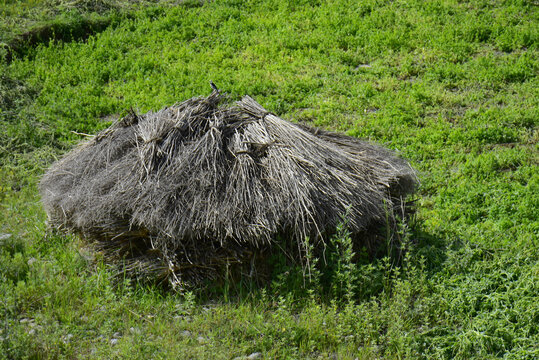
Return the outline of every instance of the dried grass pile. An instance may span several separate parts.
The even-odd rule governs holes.
[[[195,284],[218,275],[224,264],[241,263],[254,267],[258,249],[271,248],[278,237],[292,240],[301,254],[306,236],[320,244],[332,232],[344,213],[348,214],[349,229],[359,242],[366,229],[385,223],[401,210],[404,197],[413,191],[417,180],[409,164],[386,149],[346,136],[288,122],[268,112],[248,96],[233,105],[221,104],[224,97],[215,91],[208,97],[194,98],[177,105],[142,115],[130,114],[69,153],[50,168],[41,181],[41,196],[52,226],[78,234],[102,253],[107,261],[120,265],[130,274],[176,285]]]

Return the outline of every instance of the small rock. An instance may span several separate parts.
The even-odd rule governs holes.
[[[369,68],[373,67],[369,64],[359,64],[356,68],[356,69],[365,68]]]
[[[252,360],[261,359],[262,357],[262,353],[259,352],[255,352],[251,354],[247,357],[248,360]]]
[[[89,321],[89,320],[88,316],[84,315],[79,319],[83,322],[85,322],[85,323]]]
[[[27,333],[30,335],[34,335],[36,331],[33,327],[32,329],[30,329]]]
[[[120,338],[121,337],[121,333],[120,332],[116,332],[113,334],[113,338]]]
[[[28,260],[27,262],[28,266],[33,266],[31,265],[37,261],[37,259],[33,257],[29,259]]]
[[[12,237],[12,234],[6,233],[0,233],[0,241],[6,240]]]
[[[206,341],[206,339],[204,337],[200,336],[197,338],[197,341],[201,344],[205,343]]]
[[[27,318],[22,318],[20,321],[21,324],[29,323],[33,322],[33,319]]]
[[[182,337],[191,337],[191,332],[187,330],[182,331],[180,334]]]
[[[67,334],[67,335],[63,337],[63,342],[64,344],[68,344],[70,341],[74,336],[73,334]]]
[[[115,345],[117,344],[119,340],[115,338],[113,338],[110,340],[110,344],[114,346]]]
[[[140,329],[133,327],[132,327],[128,330],[133,334],[139,334],[141,333]]]

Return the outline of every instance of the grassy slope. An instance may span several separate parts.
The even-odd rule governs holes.
[[[13,235],[0,241],[0,358],[47,357],[230,358],[260,351],[268,358],[325,358],[337,353],[338,358],[372,357],[487,358],[491,357],[532,358],[539,356],[538,246],[539,188],[538,160],[539,120],[539,10],[529,1],[439,1],[430,2],[408,1],[321,2],[316,5],[285,5],[278,1],[189,3],[180,7],[150,8],[119,18],[113,26],[83,42],[44,44],[28,51],[28,57],[0,65],[0,233]],[[322,300],[314,294],[299,298],[279,278],[268,290],[229,299],[227,292],[209,305],[189,296],[162,294],[158,290],[126,284],[115,288],[105,266],[89,266],[77,250],[77,240],[48,233],[36,188],[39,175],[57,157],[81,138],[73,132],[92,133],[109,125],[111,115],[124,113],[128,108],[157,109],[192,96],[208,93],[210,78],[234,97],[249,93],[268,109],[286,118],[302,120],[384,144],[403,153],[420,172],[422,180],[417,219],[408,237],[414,241],[399,270],[386,258],[360,264],[355,275],[360,278],[354,304]]]

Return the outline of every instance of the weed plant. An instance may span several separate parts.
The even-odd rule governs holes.
[[[538,131],[539,108],[539,9],[534,1],[388,1],[370,0],[358,1],[288,1],[158,2],[131,7],[120,1],[0,1],[0,328],[0,359],[129,358],[241,358],[260,351],[264,358],[359,359],[385,358],[468,359],[535,359],[539,357],[539,263],[538,259],[539,212]],[[351,248],[345,222],[328,244],[325,258],[307,249],[304,267],[289,268],[285,259],[275,258],[276,273],[268,286],[260,286],[243,279],[240,285],[231,282],[211,293],[169,293],[128,280],[116,281],[100,259],[81,248],[77,238],[49,232],[35,186],[44,169],[82,138],[110,125],[111,120],[132,108],[154,110],[207,92],[210,78],[234,97],[248,93],[276,115],[369,139],[401,152],[420,171],[421,183],[415,220],[385,237],[399,249],[370,256],[367,250]],[[67,34],[84,29],[84,19],[105,19],[111,23],[82,37],[56,36],[24,44],[8,59],[6,48],[20,35],[48,25]]]

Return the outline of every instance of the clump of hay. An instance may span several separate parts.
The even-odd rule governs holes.
[[[385,224],[403,207],[405,196],[413,191],[417,181],[414,172],[407,162],[385,149],[354,138],[288,122],[270,113],[248,96],[233,105],[221,104],[224,97],[215,90],[210,96],[190,99],[178,105],[142,115],[131,113],[69,153],[48,170],[40,184],[42,198],[51,226],[78,234],[102,253],[109,263],[120,264],[126,273],[156,281],[167,281],[173,285],[195,284],[218,275],[224,265],[236,263],[256,265],[258,250],[272,248],[278,238],[292,239],[300,255],[308,237],[312,243],[322,243],[346,214],[349,230],[358,242],[369,228]]]

